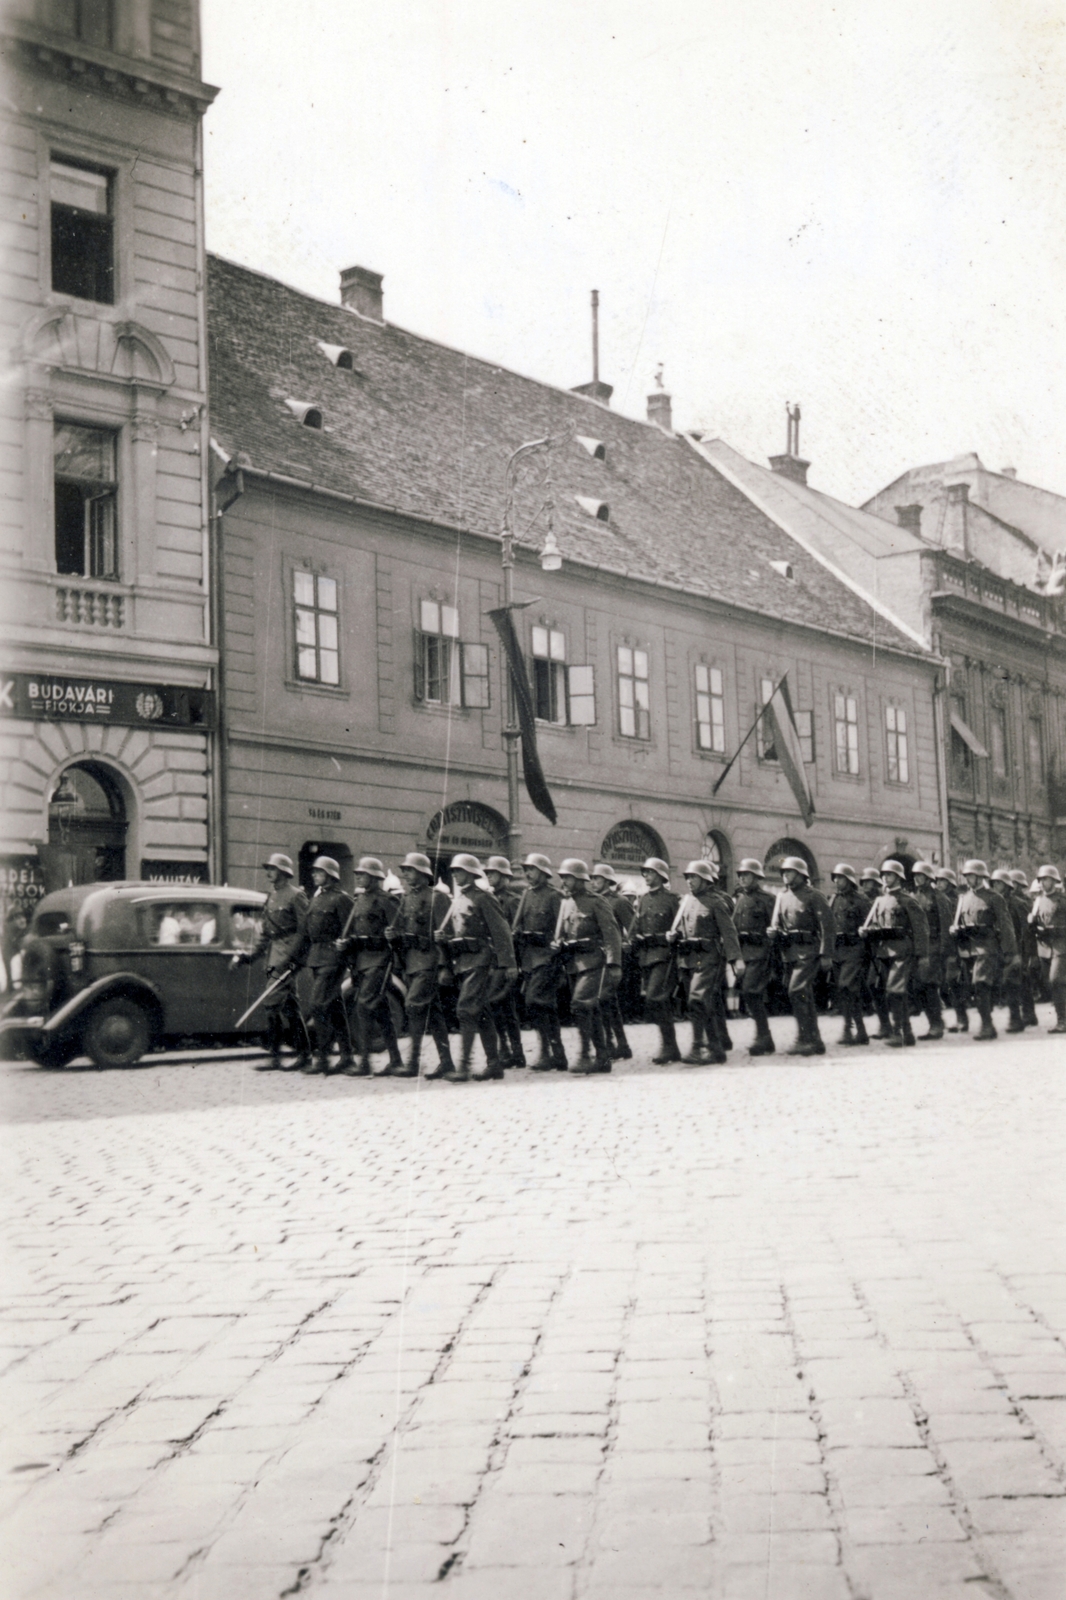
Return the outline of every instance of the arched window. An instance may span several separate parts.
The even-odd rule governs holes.
[[[810,870],[812,884],[816,884],[820,877],[816,859],[806,844],[796,838],[786,837],[775,842],[767,853],[764,864],[768,879],[780,881],[781,871],[781,861],[788,856],[797,856],[805,860]]]
[[[599,858],[617,867],[640,867],[647,858],[656,857],[669,862],[666,846],[656,831],[644,823],[631,819],[627,819],[614,826],[608,833],[601,844]]]

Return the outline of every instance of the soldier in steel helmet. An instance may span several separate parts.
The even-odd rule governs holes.
[[[1055,1012],[1055,1022],[1049,1031],[1056,1034],[1066,1034],[1066,894],[1059,869],[1054,864],[1045,864],[1038,869],[1037,877],[1040,893],[1035,897],[1029,920],[1040,950],[1047,952],[1042,956],[1047,984]]]
[[[504,1068],[524,1068],[526,1064],[516,1003],[518,983],[508,979],[504,970],[497,965],[490,988],[489,1003],[500,1042],[500,1061]],[[523,893],[515,888],[513,868],[507,857],[493,854],[485,864],[485,877],[513,934],[513,922]]]
[[[304,1070],[310,1063],[307,1034],[295,993],[293,957],[300,944],[309,903],[302,889],[294,884],[294,870],[291,858],[282,852],[274,852],[263,864],[270,888],[262,914],[260,935],[254,947],[233,957],[233,965],[253,961],[265,954],[267,980],[284,979],[262,1002],[267,1038],[268,1058],[257,1070],[282,1070],[286,1067],[281,1052],[287,1034],[296,1051],[290,1070]]]
[[[1035,1001],[1042,987],[1042,978],[1036,937],[1029,920],[1034,898],[1029,891],[1029,881],[1023,869],[1016,868],[1011,871],[1011,897],[1017,911],[1015,922],[1022,965],[1019,981],[1021,990],[1020,1003],[1024,1027],[1037,1027],[1038,1019],[1035,1009]]]
[[[669,889],[669,866],[660,858],[648,857],[641,870],[648,891],[639,899],[628,937],[630,945],[636,952],[641,979],[641,990],[647,1017],[658,1025],[661,1040],[658,1054],[652,1058],[655,1065],[680,1061],[681,1055],[677,1041],[673,1017],[673,996],[677,981],[676,960],[672,946],[667,937],[678,910],[679,897]]]
[[[362,856],[355,870],[355,885],[358,891],[346,933],[338,942],[338,950],[352,971],[355,1026],[359,1059],[347,1069],[353,1076],[368,1076],[371,1072],[370,1054],[375,1025],[379,1027],[385,1042],[389,1059],[387,1071],[402,1070],[402,1061],[386,992],[392,975],[392,950],[386,935],[396,919],[398,907],[396,899],[384,890],[385,868],[377,857]]]
[[[873,957],[882,973],[882,986],[889,1009],[891,1030],[885,1041],[891,1048],[915,1044],[910,1018],[910,987],[915,978],[924,985],[929,977],[929,930],[925,914],[913,895],[905,888],[906,869],[897,859],[891,858],[881,864],[882,890],[859,932],[869,940]]]
[[[563,893],[552,947],[561,955],[571,986],[571,1011],[580,1034],[580,1056],[568,1066],[571,1073],[611,1072],[612,1062],[600,1014],[600,1001],[608,969],[621,967],[621,940],[617,923],[601,897],[591,893],[588,865],[577,857],[562,861],[559,875]]]
[[[863,1002],[864,1014],[872,1009],[878,1018],[878,1032],[872,1037],[882,1041],[888,1038],[893,1031],[883,987],[884,973],[874,957],[872,949],[864,941],[865,959],[863,986]],[[867,903],[867,915],[882,891],[881,875],[877,869],[871,866],[863,869],[860,875],[860,891]]]
[[[963,965],[968,974],[968,987],[981,1020],[981,1026],[975,1037],[978,1041],[995,1039],[997,1035],[992,1016],[994,991],[1008,963],[1016,957],[1017,947],[1012,918],[1002,897],[990,887],[987,864],[977,857],[964,862],[963,872],[966,888],[959,896],[951,929]]]
[[[929,949],[924,978],[919,972],[915,985],[915,995],[919,1008],[925,1012],[928,1026],[921,1039],[936,1041],[943,1038],[944,1030],[941,995],[947,957],[952,947],[949,932],[952,908],[937,886],[936,866],[923,860],[915,863],[912,869],[914,897],[923,910],[927,920]]]
[[[341,993],[345,969],[344,954],[338,944],[346,930],[353,900],[340,888],[340,870],[338,862],[332,857],[318,856],[313,863],[312,880],[315,886],[304,921],[303,931],[291,958],[308,969],[311,980],[310,1011],[315,1044],[315,1058],[309,1070],[322,1073],[350,1071],[354,1065],[348,1019]],[[331,1066],[331,1048],[336,1039],[341,1050],[336,1067]]]
[[[418,1077],[422,1043],[426,1033],[431,1033],[439,1058],[436,1068],[425,1072],[426,1079],[441,1077],[454,1070],[447,1027],[439,996],[440,951],[434,937],[451,908],[447,893],[434,885],[431,861],[420,851],[408,852],[399,868],[405,887],[395,919],[385,933],[398,961],[406,988],[406,1009],[410,1038],[408,1063],[387,1069],[393,1077]]]
[[[967,1005],[968,996],[965,971],[959,956],[957,943],[950,933],[959,897],[956,873],[950,867],[942,866],[937,868],[936,886],[943,902],[948,932],[948,948],[944,957],[942,992],[945,1003],[951,1006],[955,1013],[955,1023],[947,1025],[947,1032],[968,1032],[969,1024]]]
[[[745,1008],[755,1027],[755,1036],[748,1055],[756,1057],[775,1053],[775,1045],[769,1026],[766,996],[772,973],[772,952],[768,934],[776,900],[765,888],[765,872],[761,861],[753,857],[740,860],[733,909],[733,918],[740,946],[740,958],[734,966]]]
[[[456,890],[446,923],[434,937],[446,949],[459,986],[457,1009],[461,1039],[461,1059],[455,1070],[444,1074],[448,1082],[482,1081],[502,1077],[497,1033],[488,1001],[493,974],[500,967],[512,984],[518,976],[510,929],[492,893],[478,884],[484,873],[478,857],[462,852],[453,858],[450,866]],[[471,1071],[474,1039],[480,1034],[487,1065],[475,1072]]]
[[[567,1070],[567,1060],[563,1044],[558,1012],[560,974],[557,958],[551,947],[555,934],[562,897],[552,884],[552,861],[541,852],[530,852],[523,862],[526,884],[513,918],[513,936],[516,958],[520,968],[526,1014],[538,1034],[539,1054],[532,1067],[538,1071]]]
[[[1020,906],[1015,896],[1011,868],[999,867],[991,875],[992,890],[1003,899],[1010,915],[1016,941],[1016,955],[1013,961],[1006,963],[1001,978],[1003,1003],[1008,1007],[1007,1033],[1017,1033],[1023,1031],[1026,1025],[1023,1016],[1023,981],[1031,936],[1028,924],[1028,907]]]
[[[688,1014],[693,1024],[692,1046],[682,1060],[689,1065],[726,1063],[727,1035],[724,989],[727,963],[737,963],[742,956],[729,900],[715,888],[717,874],[711,864],[702,860],[689,861],[684,874],[688,891],[681,901],[668,937],[678,953],[678,965],[685,985]]]
[[[833,892],[829,899],[836,927],[834,962],[836,1000],[843,1018],[843,1031],[839,1042],[845,1046],[865,1046],[869,1043],[863,1007],[863,978],[866,961],[866,949],[860,930],[871,908],[870,903],[860,890],[857,872],[847,863],[841,862],[834,867],[832,875]]]
[[[805,1057],[824,1054],[825,1046],[819,1031],[813,985],[819,971],[829,972],[832,967],[837,929],[827,900],[811,886],[809,865],[801,856],[785,857],[781,864],[783,886],[777,897],[768,937],[779,945],[788,980],[788,994],[797,1025],[797,1038],[787,1054]]]
[[[618,967],[608,967],[604,975],[604,986],[600,1004],[600,1012],[608,1048],[614,1060],[632,1059],[632,1052],[625,1031],[620,1000],[620,995],[625,962],[624,958]],[[605,900],[618,926],[623,948],[635,914],[632,906],[619,892],[617,875],[608,863],[594,863],[590,878],[590,889]]]

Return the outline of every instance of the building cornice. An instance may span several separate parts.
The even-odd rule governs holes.
[[[1021,618],[1010,616],[952,590],[934,590],[930,597],[934,615],[939,618],[951,617],[988,631],[1002,635],[1016,642],[1066,655],[1066,637],[1043,626],[1037,621],[1029,622]]]
[[[27,22],[8,20],[2,31],[5,53],[21,67],[115,99],[186,120],[200,120],[219,92],[216,87],[165,69],[151,59],[133,58],[89,46],[79,41],[71,40]]]

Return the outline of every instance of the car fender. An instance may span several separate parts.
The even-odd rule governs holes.
[[[101,977],[73,996],[45,1021],[43,1031],[52,1035],[67,1030],[72,1023],[78,1020],[101,999],[112,995],[124,994],[145,1001],[161,1026],[164,1013],[161,995],[154,985],[139,975],[127,972],[118,972]]]

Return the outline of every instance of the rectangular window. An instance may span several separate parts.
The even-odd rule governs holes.
[[[762,717],[758,724],[757,739],[760,759],[764,761],[777,761],[777,754],[772,731],[772,725],[766,717]],[[775,686],[774,679],[762,678],[760,685],[761,706],[765,706],[772,698]]]
[[[118,577],[116,449],[116,435],[110,430],[57,422],[54,429],[55,554],[57,573],[115,581]]]
[[[889,704],[885,709],[887,752],[887,777],[889,782],[904,784],[909,782],[909,769],[906,713],[903,709]]]
[[[804,763],[814,763],[815,757],[813,712],[809,710],[797,710],[793,713],[799,739]]]
[[[992,769],[995,777],[1005,779],[1008,775],[1008,738],[1006,709],[994,706],[990,709],[989,723]]]
[[[421,600],[419,608],[419,626],[415,636],[415,696],[425,704],[461,706],[472,709],[484,709],[490,705],[489,661],[488,647],[479,643],[462,643],[459,638],[459,615],[456,607],[431,600]]]
[[[594,670],[592,666],[580,666],[574,665],[567,668],[568,690],[568,713],[570,726],[593,726],[596,721]]]
[[[55,292],[106,304],[114,303],[113,175],[52,158],[50,168],[52,286]]]
[[[1043,741],[1041,720],[1037,718],[1030,718],[1028,724],[1028,739],[1030,774],[1031,780],[1037,784],[1042,784],[1045,780]]]
[[[650,739],[650,709],[648,655],[646,651],[620,645],[617,650],[619,709],[619,730],[623,737],[645,740]]]
[[[724,753],[725,747],[723,675],[719,668],[697,663],[695,667],[695,694],[697,747],[702,750]]]
[[[296,672],[300,679],[337,687],[339,683],[338,587],[335,579],[298,570],[293,572],[293,592],[295,611]]]
[[[558,725],[567,724],[566,642],[564,632],[542,626],[534,626],[531,631],[533,666],[533,692],[535,715],[540,720]]]
[[[101,49],[111,49],[113,41],[113,0],[51,0],[46,9],[46,26],[86,44]]]
[[[838,773],[856,776],[859,772],[858,721],[856,699],[843,693],[835,693],[834,698],[835,766]]]

